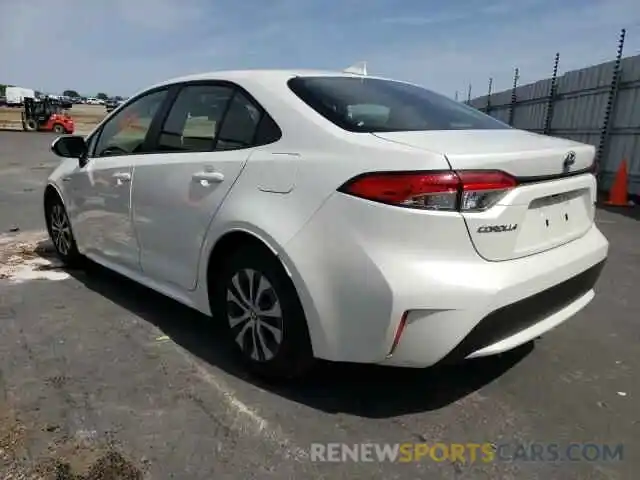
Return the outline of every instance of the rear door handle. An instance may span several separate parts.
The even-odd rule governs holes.
[[[221,172],[213,171],[203,171],[201,172],[197,172],[192,175],[192,180],[196,182],[200,182],[219,183],[224,180],[224,176]]]
[[[119,183],[126,183],[130,182],[131,178],[131,174],[127,172],[117,172],[113,174],[113,178],[115,178],[118,182]]]

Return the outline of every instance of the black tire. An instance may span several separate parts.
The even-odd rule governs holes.
[[[73,268],[79,268],[84,266],[84,257],[79,253],[73,233],[70,221],[63,203],[57,194],[49,194],[45,202],[45,214],[47,229],[51,240],[57,255],[66,266]]]
[[[36,121],[32,119],[29,119],[24,122],[24,130],[31,132],[37,130],[37,123]]]
[[[233,348],[251,373],[268,380],[290,380],[302,377],[315,364],[305,315],[294,285],[277,258],[266,249],[253,246],[244,246],[233,252],[224,262],[220,270],[216,272],[210,294],[212,311],[215,318],[223,322]],[[278,302],[281,314],[279,322],[273,317],[254,314],[245,322],[232,326],[230,316],[237,316],[240,307],[233,301],[228,301],[228,291],[238,292],[233,284],[234,277],[247,287],[247,271],[253,271],[255,281],[254,292],[259,291],[257,279],[259,275],[269,283],[271,288],[265,288],[260,296],[253,304],[257,306],[255,313],[274,307],[274,297]],[[269,349],[257,348],[258,343],[256,335],[258,330],[262,332],[260,345],[267,345]],[[281,342],[276,347],[277,339],[273,332],[281,326]],[[252,346],[255,352],[262,351],[262,358],[252,358],[250,351]],[[244,327],[245,331],[243,346],[236,340]],[[273,355],[270,359],[266,352]],[[254,323],[245,327],[252,320]]]
[[[53,127],[53,132],[57,134],[64,134],[65,132],[64,126],[60,124],[55,124]]]

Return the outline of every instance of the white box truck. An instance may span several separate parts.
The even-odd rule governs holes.
[[[6,102],[8,106],[21,106],[24,102],[25,97],[35,98],[35,90],[21,87],[14,86],[12,87],[6,87]]]

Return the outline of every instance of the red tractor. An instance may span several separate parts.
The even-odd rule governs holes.
[[[46,98],[37,101],[32,98],[24,98],[24,110],[22,113],[22,123],[24,131],[37,131],[54,132],[58,134],[72,134],[75,129],[74,122],[71,116],[64,111],[57,100]]]

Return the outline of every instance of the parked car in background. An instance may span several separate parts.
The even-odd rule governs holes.
[[[105,106],[106,110],[108,113],[116,109],[122,102],[115,99],[110,99],[105,102]]]
[[[59,103],[61,108],[66,109],[70,109],[73,107],[74,103],[72,99],[68,97],[62,96],[59,99]]]
[[[60,258],[69,265],[81,265],[86,257],[211,316],[225,325],[230,343],[253,371],[268,377],[294,377],[306,373],[315,359],[419,367],[501,353],[531,341],[575,315],[594,298],[594,288],[608,253],[608,243],[594,222],[596,191],[593,145],[517,130],[477,110],[413,84],[356,74],[302,71],[241,71],[204,74],[166,81],[137,94],[86,138],[66,135],[53,142],[52,151],[65,158],[48,179],[43,204],[48,230]]]

